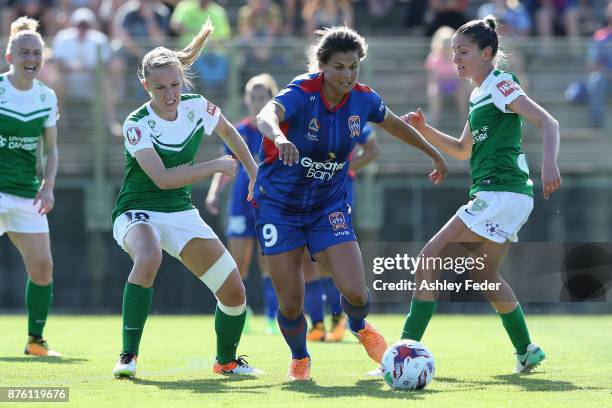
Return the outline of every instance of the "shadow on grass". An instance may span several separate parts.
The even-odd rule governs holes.
[[[172,381],[159,381],[139,378],[129,379],[125,379],[122,381],[130,381],[135,384],[144,385],[150,385],[155,386],[162,390],[182,390],[180,391],[190,390],[195,393],[213,393],[217,394],[224,393],[241,393],[245,392],[252,393],[263,393],[270,389],[270,385],[241,385],[238,387],[231,386],[232,383],[239,383],[252,380],[256,381],[260,379],[256,376],[240,375],[242,376],[222,376],[212,379],[200,379]]]
[[[88,359],[80,358],[54,357],[0,357],[0,362],[15,363],[36,363],[59,364],[78,364],[83,362],[90,361]]]
[[[364,396],[375,398],[411,400],[419,400],[424,399],[429,395],[440,392],[436,390],[427,389],[415,391],[400,391],[392,390],[388,387],[379,379],[359,380],[355,385],[345,386],[318,386],[315,381],[301,382],[290,382],[282,385],[282,390],[309,394],[317,398],[340,398]]]
[[[577,386],[568,381],[560,380],[553,380],[536,377],[537,373],[525,374],[518,375],[514,374],[498,375],[491,378],[496,380],[465,380],[449,377],[435,377],[434,381],[450,384],[457,386],[457,391],[463,391],[488,388],[497,385],[512,385],[521,387],[525,391],[531,392],[552,391],[566,391],[589,390],[597,390],[602,388],[594,387],[585,387]]]

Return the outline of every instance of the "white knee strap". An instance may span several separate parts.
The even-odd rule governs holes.
[[[237,316],[241,315],[245,312],[246,308],[246,302],[241,305],[237,306],[226,306],[221,303],[221,301],[217,301],[217,307],[225,314],[231,316]]]
[[[228,251],[226,250],[217,260],[200,278],[209,289],[215,294],[223,284],[231,273],[237,266],[234,260]]]

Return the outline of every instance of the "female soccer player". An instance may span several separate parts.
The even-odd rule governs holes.
[[[343,339],[346,326],[346,319],[340,304],[340,294],[328,272],[311,260],[309,254],[305,254],[303,267],[305,282],[304,312],[311,318],[311,326],[307,335],[307,340],[315,342],[321,341],[332,342],[338,342]],[[350,163],[345,186],[347,193],[347,201],[350,207],[354,209],[354,190],[353,186],[357,171],[376,159],[379,153],[379,148],[375,133],[367,122],[358,138],[357,136],[356,144],[350,157]],[[326,332],[324,322],[324,307],[323,296],[331,314],[332,325],[330,331]]]
[[[332,276],[341,294],[342,308],[347,315],[349,328],[361,342],[372,359],[379,363],[386,348],[385,339],[365,320],[370,305],[361,255],[351,224],[351,217],[344,186],[349,167],[348,158],[367,121],[379,124],[384,130],[421,150],[433,159],[435,169],[429,177],[438,184],[445,176],[447,167],[443,157],[411,127],[395,116],[373,90],[357,82],[361,60],[366,56],[367,46],[361,35],[346,27],[335,27],[315,32],[320,38],[311,48],[310,73],[297,77],[270,102],[266,105],[257,117],[258,127],[265,136],[262,148],[262,160],[254,191],[254,201],[257,234],[279,301],[278,323],[282,333],[291,350],[292,356],[288,374],[289,380],[309,380],[310,356],[306,348],[306,321],[303,313],[304,281],[301,270],[302,258],[305,248]]]
[[[25,354],[37,356],[61,356],[58,352],[51,350],[42,336],[53,297],[52,259],[47,215],[54,207],[53,189],[58,166],[57,135],[56,123],[59,115],[56,96],[53,90],[35,79],[43,64],[43,40],[37,31],[38,21],[22,17],[12,23],[5,57],[10,67],[8,72],[0,75],[0,236],[6,232],[22,256],[28,276],[26,291],[26,307],[28,318],[28,339],[25,349]],[[43,179],[41,184],[36,175],[36,150],[40,140],[42,144]]]
[[[214,232],[201,218],[191,202],[191,185],[218,172],[233,176],[236,169],[235,160],[227,156],[209,162],[193,164],[193,160],[203,136],[217,132],[243,164],[253,184],[257,171],[257,167],[242,138],[214,104],[197,94],[181,94],[183,85],[190,85],[184,73],[198,57],[208,36],[214,27],[208,21],[188,46],[180,51],[172,51],[163,47],[155,48],[143,57],[140,79],[151,100],[128,116],[123,127],[125,137],[126,171],[122,187],[112,214],[113,224],[113,235],[119,246],[131,256],[134,264],[125,286],[123,298],[123,348],[112,374],[118,377],[131,377],[135,375],[139,345],[151,302],[154,280],[162,259],[162,250],[177,258],[213,292],[218,300],[215,317],[215,329],[217,337],[217,353],[213,372],[229,374],[251,374],[257,372],[240,357],[236,358],[236,350],[241,336],[246,314],[245,290],[234,260],[221,243]]]
[[[239,166],[228,205],[228,223],[226,231],[228,242],[229,251],[236,261],[242,280],[247,281],[255,240],[255,221],[252,207],[247,199],[249,181],[248,175],[242,166]],[[244,139],[252,155],[258,154],[264,136],[259,131],[255,122],[255,116],[272,97],[278,93],[278,88],[273,78],[267,74],[261,74],[251,78],[246,84],[244,99],[250,115],[241,121],[236,128]],[[259,262],[262,275],[264,306],[266,321],[266,333],[271,334],[277,333],[276,316],[278,305],[275,292],[270,279],[266,272],[260,255]],[[206,208],[213,214],[218,214],[218,197],[230,180],[230,177],[216,172],[206,198]],[[248,329],[248,314],[245,326],[245,333]],[[233,154],[226,147],[227,154]]]
[[[526,159],[521,150],[521,135],[522,116],[542,130],[544,143],[542,178],[544,199],[560,187],[561,179],[556,161],[559,148],[559,124],[553,117],[524,93],[514,74],[496,69],[496,57],[499,53],[495,18],[489,16],[483,20],[474,20],[460,27],[453,38],[453,61],[459,77],[472,80],[476,87],[471,94],[469,117],[461,137],[456,139],[426,124],[423,112],[410,113],[402,118],[421,132],[428,141],[452,157],[462,160],[470,159],[472,183],[470,190],[471,201],[461,207],[445,226],[426,244],[421,254],[425,257],[438,257],[445,246],[451,242],[470,243],[471,252],[478,257],[486,254],[485,269],[471,271],[472,280],[500,283],[500,291],[485,291],[484,294],[498,313],[516,351],[517,362],[515,372],[529,371],[545,359],[544,351],[531,342],[522,310],[511,288],[498,273],[511,242],[518,241],[517,233],[526,221],[533,207],[533,191]],[[420,340],[437,306],[436,292],[416,290],[402,334],[403,339]],[[416,286],[419,290],[422,281],[432,282],[438,275],[436,271],[417,269],[416,274]]]

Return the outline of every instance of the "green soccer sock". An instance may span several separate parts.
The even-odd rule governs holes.
[[[43,286],[35,284],[28,278],[26,286],[25,299],[28,318],[28,335],[33,336],[42,337],[43,331],[51,304],[53,299],[53,282],[47,285]]]
[[[220,364],[224,365],[236,359],[236,352],[244,326],[246,317],[246,309],[242,314],[235,316],[228,315],[220,310],[217,305],[215,313],[215,330],[217,338],[217,359]]]
[[[516,350],[517,354],[525,354],[528,346],[531,342],[525,319],[521,306],[518,304],[516,308],[512,312],[505,314],[499,314],[505,329],[512,343]]]
[[[148,316],[153,294],[153,288],[146,288],[126,282],[123,295],[123,305],[122,309],[123,323],[122,329],[123,337],[123,352],[130,352],[138,355],[139,351],[139,346],[146,320]]]
[[[410,339],[420,341],[425,331],[430,320],[435,312],[438,303],[434,301],[422,301],[413,297],[411,303],[410,310],[405,322],[401,337],[403,339]]]

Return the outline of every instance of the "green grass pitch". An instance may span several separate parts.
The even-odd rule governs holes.
[[[214,357],[215,341],[212,316],[150,316],[141,345],[137,380],[113,380],[111,372],[120,351],[120,317],[66,316],[50,316],[46,336],[53,347],[64,354],[63,359],[38,359],[23,355],[25,316],[0,316],[0,386],[70,386],[69,404],[8,404],[17,406],[148,407],[178,407],[211,406],[244,407],[359,407],[400,406],[423,407],[597,407],[612,406],[612,316],[527,316],[532,339],[546,351],[548,359],[534,374],[519,376],[511,374],[514,364],[513,351],[498,318],[494,316],[435,316],[423,340],[424,344],[433,352],[436,364],[436,377],[425,390],[413,392],[393,392],[379,379],[366,377],[365,373],[375,367],[350,333],[340,344],[309,344],[309,350],[313,358],[312,383],[288,383],[285,378],[290,353],[280,335],[272,336],[263,333],[263,319],[255,317],[251,322],[252,333],[243,335],[239,353],[248,355],[251,364],[265,371],[264,376],[241,378],[215,376],[211,370]],[[389,342],[396,340],[403,323],[403,315],[373,315],[369,320],[382,331]]]

